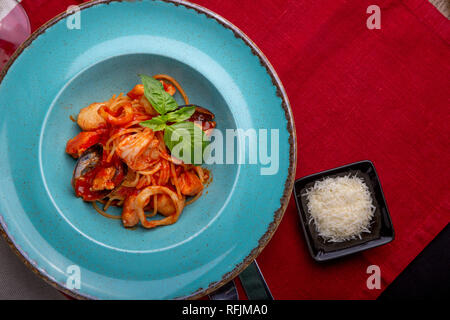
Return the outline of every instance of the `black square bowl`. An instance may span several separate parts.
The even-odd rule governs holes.
[[[311,175],[301,178],[295,181],[294,192],[296,204],[305,238],[311,255],[313,259],[319,262],[330,260],[386,244],[390,242],[394,239],[394,230],[381,186],[379,179],[372,161],[365,160]],[[317,180],[321,180],[327,177],[336,177],[348,175],[348,174],[355,175],[362,178],[368,187],[374,204],[376,209],[369,228],[370,233],[363,233],[360,239],[355,239],[342,242],[326,242],[323,238],[318,235],[313,222],[309,223],[311,217],[307,208],[307,200],[305,194],[306,189],[312,187]]]

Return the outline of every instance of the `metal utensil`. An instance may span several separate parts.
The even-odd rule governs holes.
[[[208,295],[211,300],[239,300],[239,297],[238,292],[235,285],[234,280],[232,280],[224,285],[214,292]]]
[[[249,300],[274,300],[274,299],[267,284],[257,263],[256,260],[246,268],[239,276],[243,287]]]
[[[246,268],[239,276],[240,281],[249,300],[274,300],[272,295],[268,286],[256,261],[256,260]],[[238,300],[239,298],[237,290],[234,281],[231,281],[226,284],[211,294],[209,296],[211,300]]]

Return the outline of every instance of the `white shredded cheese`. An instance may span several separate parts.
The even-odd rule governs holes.
[[[314,222],[316,230],[321,237],[330,242],[340,242],[356,238],[357,237],[361,238],[361,234],[364,232],[370,233],[369,227],[375,210],[369,190],[361,177],[347,175],[343,177],[325,178],[324,180],[316,181],[313,187],[306,190],[305,194],[307,198],[307,207],[311,216],[309,223]]]

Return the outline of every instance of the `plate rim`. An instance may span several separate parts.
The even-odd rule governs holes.
[[[281,105],[284,111],[287,122],[287,130],[289,134],[289,162],[288,175],[285,181],[283,193],[280,199],[280,207],[274,212],[274,216],[265,233],[258,241],[258,245],[239,263],[230,272],[223,274],[221,280],[211,283],[205,288],[200,288],[188,295],[174,298],[175,299],[198,299],[216,290],[237,276],[249,265],[253,262],[269,242],[279,225],[290,200],[294,185],[297,162],[297,142],[295,122],[289,100],[285,90],[275,70],[267,58],[254,42],[242,31],[233,24],[218,14],[202,6],[183,0],[152,0],[172,4],[176,6],[183,6],[216,21],[225,28],[231,30],[236,38],[244,41],[245,45],[249,47],[253,55],[258,58],[260,64],[271,78],[273,85],[276,89],[276,94],[282,101]],[[101,299],[66,288],[60,283],[52,278],[48,273],[32,263],[27,256],[15,242],[5,226],[0,212],[0,233],[13,251],[28,268],[40,278],[64,294],[76,299]],[[33,41],[56,23],[70,15],[65,11],[53,17],[33,32],[17,49],[0,72],[0,87],[10,68],[23,51],[31,45]],[[91,0],[78,5],[80,11],[97,5],[115,2],[123,2],[123,0]]]

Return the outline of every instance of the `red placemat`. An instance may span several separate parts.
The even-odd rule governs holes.
[[[448,168],[450,161],[450,80],[450,22],[426,1],[349,1],[275,0],[243,1],[239,0],[217,1],[199,0],[195,2],[217,12],[240,28],[260,47],[276,69],[288,93],[295,118],[298,140],[298,177],[364,159],[373,160],[379,174],[396,232],[396,239],[390,244],[333,262],[319,265],[310,258],[299,225],[299,218],[292,198],[277,233],[257,260],[276,299],[372,299],[377,297],[450,220],[450,174]],[[70,5],[82,2],[73,0],[23,0],[22,4],[29,15],[33,30]],[[367,276],[366,270],[369,265],[379,265],[383,281],[380,289],[369,290],[366,285]],[[370,30],[366,27],[367,7],[376,3],[381,9],[381,29]]]

